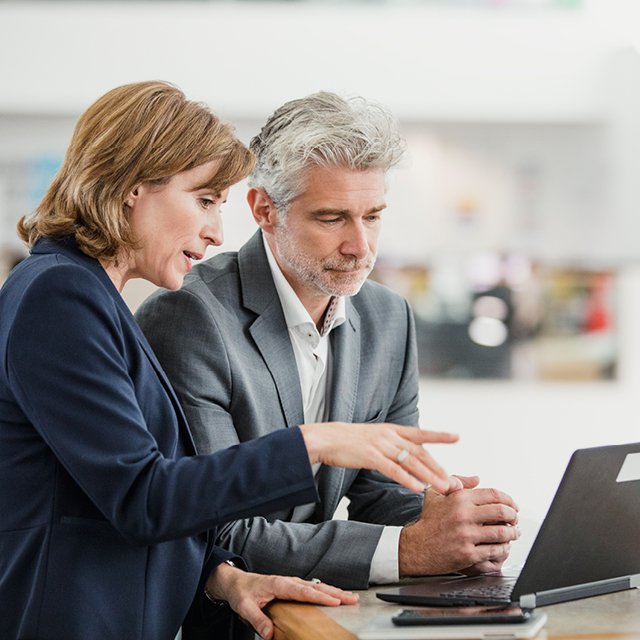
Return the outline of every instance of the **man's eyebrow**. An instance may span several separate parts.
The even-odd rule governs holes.
[[[311,215],[317,216],[338,215],[348,215],[350,210],[346,209],[321,208],[314,210],[310,211]]]
[[[350,215],[350,209],[345,209],[321,208],[308,212],[314,216],[341,215],[341,216]],[[388,206],[384,203],[373,207],[366,213],[368,214],[377,213],[383,210]]]

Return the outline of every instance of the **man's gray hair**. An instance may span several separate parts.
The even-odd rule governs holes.
[[[385,172],[399,162],[405,149],[405,143],[392,116],[383,108],[360,97],[344,98],[329,92],[319,92],[300,99],[287,102],[273,113],[258,135],[251,140],[250,147],[257,157],[257,164],[249,179],[249,186],[263,188],[283,215],[289,204],[304,188],[304,172],[310,166],[332,167],[336,166],[358,170],[381,169]]]

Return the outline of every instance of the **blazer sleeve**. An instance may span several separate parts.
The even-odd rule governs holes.
[[[7,343],[6,374],[17,401],[26,416],[59,461],[105,517],[127,540],[149,544],[200,532],[230,520],[317,500],[317,495],[300,429],[294,428],[206,456],[172,458],[163,456],[145,421],[136,397],[136,366],[127,355],[123,328],[112,296],[90,271],[74,265],[62,265],[48,270],[32,281],[22,297]],[[158,380],[158,393],[165,393]]]

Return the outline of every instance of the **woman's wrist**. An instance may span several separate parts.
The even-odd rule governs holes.
[[[308,457],[311,464],[314,464],[317,460],[316,461],[317,454],[315,450],[314,439],[312,430],[311,425],[304,424],[299,427],[302,434]]]
[[[231,560],[225,560],[212,571],[208,578],[204,588],[204,593],[208,600],[217,605],[224,605],[228,604],[228,600],[227,593],[229,592],[228,585],[232,582],[233,576],[239,570]]]
[[[336,423],[313,423],[309,424],[304,424],[299,427],[303,437],[310,463],[313,464],[323,462],[323,454],[327,452],[322,449],[326,449],[327,444],[325,435],[324,442],[322,436]]]

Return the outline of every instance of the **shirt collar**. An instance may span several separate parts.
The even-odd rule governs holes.
[[[273,279],[281,304],[288,329],[302,325],[307,324],[312,325],[316,331],[315,323],[282,272],[277,262],[263,233],[262,238],[269,266]],[[334,319],[330,329],[325,335],[329,334],[331,330],[346,321],[346,307],[344,297],[339,297]]]

